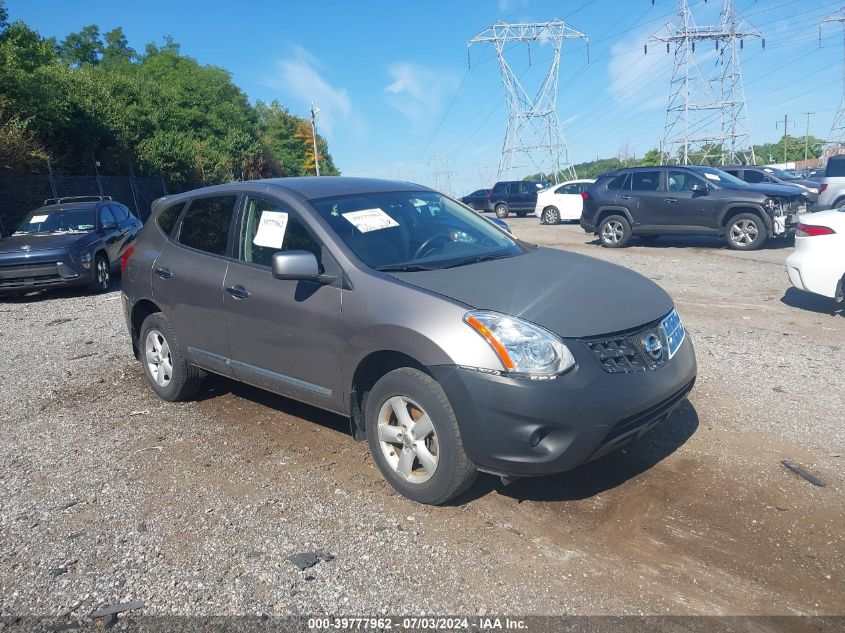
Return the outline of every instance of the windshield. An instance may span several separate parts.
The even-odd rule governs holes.
[[[361,261],[373,268],[386,271],[430,270],[462,265],[496,258],[517,256],[525,252],[518,243],[475,212],[437,193],[429,191],[403,191],[399,192],[379,192],[314,200],[310,202],[336,233]]]
[[[40,209],[33,211],[26,215],[16,229],[15,235],[41,233],[54,233],[85,232],[92,231],[95,227],[95,207],[90,207],[48,210]]]
[[[747,187],[748,183],[721,170],[713,168],[700,168],[695,171],[708,180],[716,184],[730,188]]]
[[[792,180],[797,179],[797,176],[789,173],[783,170],[776,168],[767,167],[763,170],[779,179],[784,180]]]

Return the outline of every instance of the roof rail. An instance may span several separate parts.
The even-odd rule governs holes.
[[[68,202],[91,202],[112,201],[112,196],[71,196],[69,197],[50,198],[44,200],[43,206],[67,203]]]

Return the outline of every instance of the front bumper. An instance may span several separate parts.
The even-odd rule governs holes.
[[[576,359],[576,367],[554,380],[529,380],[484,373],[454,366],[437,366],[430,369],[443,387],[456,415],[465,451],[471,460],[482,470],[513,476],[546,475],[565,471],[615,450],[667,418],[684,402],[695,381],[697,369],[693,345],[688,335],[672,359],[659,369],[633,373],[606,373],[584,344],[577,342],[567,343]]]
[[[22,257],[11,260],[7,258],[0,261],[0,294],[23,292],[58,287],[64,287],[90,284],[94,279],[95,272],[92,267],[85,269],[68,254],[56,257],[47,258],[37,257]]]

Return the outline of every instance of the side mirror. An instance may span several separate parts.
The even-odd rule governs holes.
[[[706,195],[708,190],[707,187],[698,183],[694,183],[691,187],[691,191],[694,193],[700,193]]]
[[[314,254],[308,251],[292,250],[293,251],[279,252],[273,255],[271,267],[273,276],[278,279],[289,280],[310,280],[317,281],[320,277],[319,265]]]
[[[107,222],[102,225],[102,229],[105,230],[112,230],[118,228],[118,223],[114,222]]]

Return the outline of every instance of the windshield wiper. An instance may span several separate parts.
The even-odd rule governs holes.
[[[405,272],[428,271],[434,270],[434,268],[424,266],[416,264],[396,264],[394,265],[386,265],[375,268],[377,270],[383,272]]]
[[[456,261],[441,268],[452,268],[494,260],[512,257],[512,255],[506,254],[488,254],[486,255],[480,255]]]

